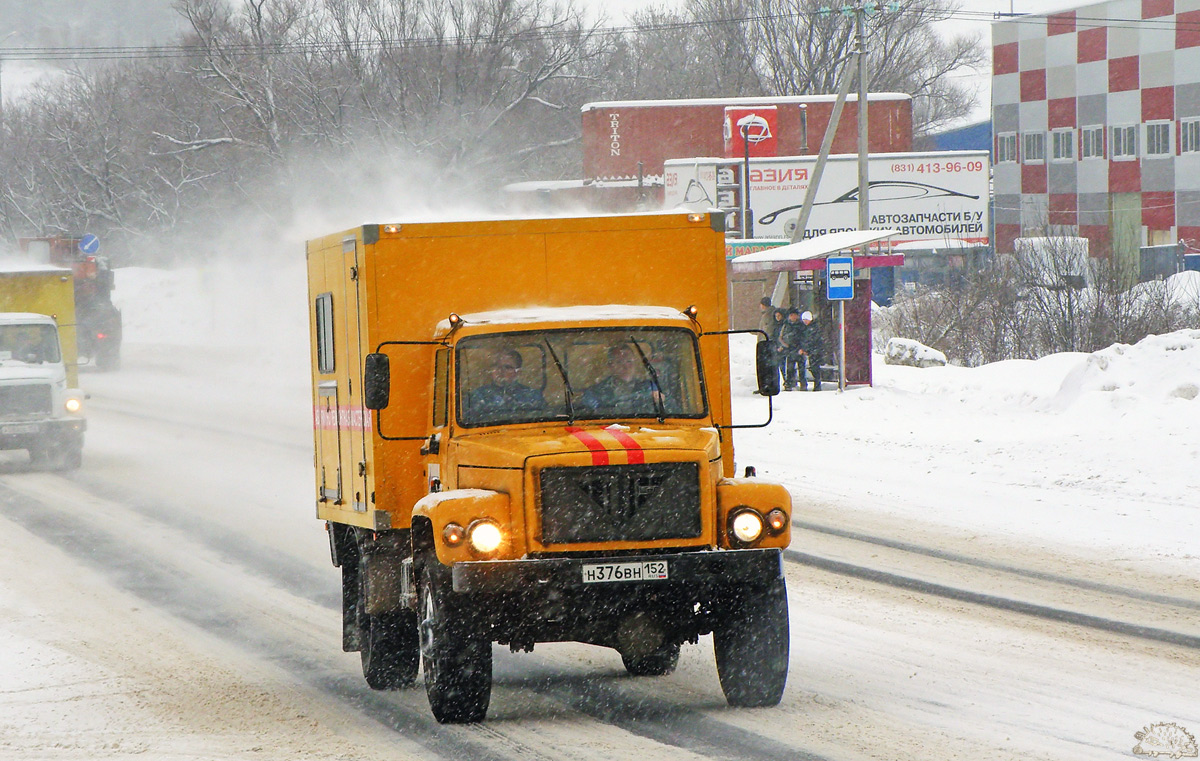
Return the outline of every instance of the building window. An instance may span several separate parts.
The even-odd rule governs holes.
[[[1051,131],[1052,153],[1052,159],[1055,161],[1070,161],[1074,160],[1075,154],[1075,138],[1073,129],[1057,129]]]
[[[1180,120],[1180,153],[1187,153],[1200,152],[1200,118],[1190,118]]]
[[[1099,158],[1105,158],[1104,141],[1104,126],[1094,125],[1081,128],[1080,134],[1081,136],[1080,157],[1082,160]]]
[[[1172,155],[1171,142],[1171,122],[1153,122],[1145,125],[1146,133],[1146,140],[1145,144],[1147,157],[1166,157]]]
[[[1111,153],[1113,160],[1132,160],[1138,157],[1137,136],[1138,129],[1136,125],[1112,127]]]
[[[1024,163],[1042,163],[1045,159],[1045,134],[1042,132],[1028,132],[1023,134],[1023,151]]]
[[[1012,163],[1017,161],[1017,137],[1016,133],[1000,133],[997,137],[996,154],[995,163]],[[1200,120],[1197,121],[1198,125],[1200,125]]]

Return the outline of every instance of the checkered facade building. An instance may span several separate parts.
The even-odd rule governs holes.
[[[1051,234],[1079,235],[1090,239],[1092,255],[1134,255],[1138,246],[1193,241],[1200,247],[1200,0],[1114,0],[1053,14],[1022,16],[993,24],[993,110],[995,233],[997,252],[1011,252],[1015,237]]]

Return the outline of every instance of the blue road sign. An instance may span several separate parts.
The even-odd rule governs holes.
[[[100,246],[99,238],[95,235],[91,234],[86,234],[79,240],[78,247],[82,253],[89,255],[96,254]]]
[[[828,257],[827,262],[827,299],[832,301],[837,300],[852,300],[854,296],[853,276],[854,272],[854,257]]]

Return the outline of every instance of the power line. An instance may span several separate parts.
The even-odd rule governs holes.
[[[490,34],[457,36],[421,36],[349,41],[290,41],[264,45],[238,43],[137,46],[37,46],[0,48],[0,60],[66,61],[73,60],[137,60],[201,58],[211,55],[233,57],[358,52],[377,52],[392,49],[430,48],[445,45],[481,44],[495,41]],[[847,15],[840,7],[825,10],[777,14],[764,14],[712,20],[695,20],[653,24],[639,24],[597,28],[594,33],[601,37],[634,35],[667,31],[684,31],[728,24],[748,24]],[[1200,32],[1200,22],[1181,22],[1177,20],[1121,18],[1113,19],[1075,16],[1074,27]],[[1001,21],[1014,24],[1053,25],[1054,14],[1012,16],[982,11],[952,10],[938,13],[934,23],[950,20]],[[588,33],[586,29],[533,28],[512,34],[510,38],[562,39]],[[927,9],[901,8],[897,10],[884,9],[870,18],[901,15],[927,15]]]

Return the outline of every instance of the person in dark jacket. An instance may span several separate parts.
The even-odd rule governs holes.
[[[802,376],[803,368],[799,352],[804,329],[804,326],[800,319],[800,311],[795,308],[791,308],[787,312],[786,320],[782,325],[776,341],[778,354],[780,358],[785,391],[791,391],[796,389],[798,373]]]
[[[805,311],[799,316],[802,327],[798,344],[798,352],[801,360],[799,369],[800,389],[807,390],[807,379],[804,367],[805,362],[814,377],[813,391],[821,391],[821,373],[820,368],[824,361],[825,352],[823,331],[819,325],[814,322],[813,314],[809,311]]]
[[[760,315],[759,330],[766,334],[765,338],[760,336],[758,341],[771,340],[771,334],[775,327],[774,309],[769,298],[763,297],[760,301]]]

